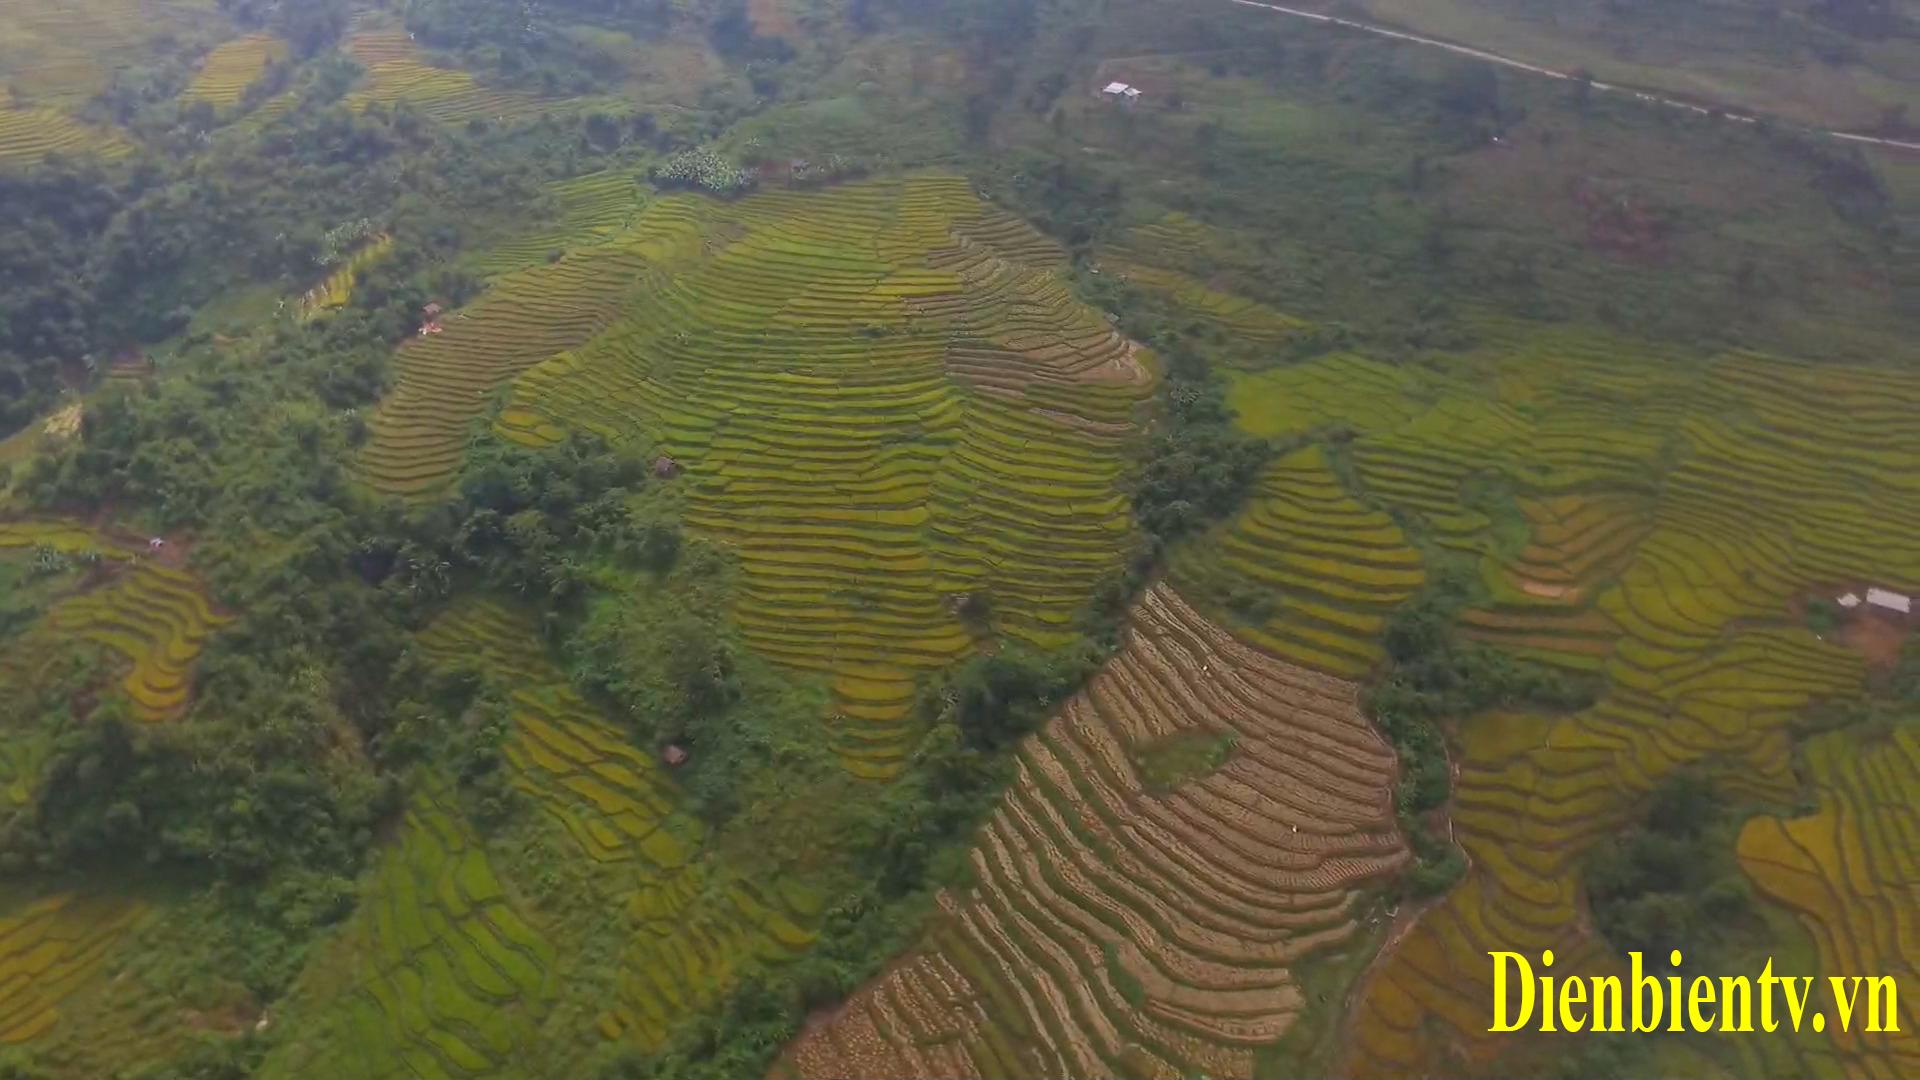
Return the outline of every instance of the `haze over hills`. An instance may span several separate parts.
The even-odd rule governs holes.
[[[1920,154],[1833,136],[1910,137],[1920,13],[1899,2],[1290,4],[1429,42],[1252,6],[1112,0],[0,0],[0,900],[0,1079],[351,1078],[1897,1076],[1915,1069],[1919,665],[1908,638],[1920,571],[1908,480],[1920,458]],[[1549,950],[1559,977],[1623,975],[1627,951],[1686,953],[1683,973],[1890,977],[1900,1029],[1828,1028],[1603,1036],[1495,1033],[1492,952]],[[1678,110],[1593,81],[1701,104]]]
[[[1585,71],[1600,79],[1679,94],[1701,102],[1840,130],[1911,136],[1920,93],[1914,74],[1920,65],[1912,24],[1920,16],[1910,4],[1877,0],[1817,0],[1803,3],[1768,0],[1626,4],[1567,0],[1543,5],[1497,0],[1440,0],[1434,3],[1366,0],[1339,10],[1423,34],[1529,60],[1560,71]],[[1333,5],[1306,2],[1299,8],[1337,14]]]

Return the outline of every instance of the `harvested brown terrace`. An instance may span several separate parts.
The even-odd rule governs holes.
[[[921,948],[801,1035],[774,1070],[779,1078],[1058,1075],[1251,1076],[1255,1051],[1285,1034],[1304,1006],[1294,967],[1352,942],[1365,912],[1365,885],[1399,868],[1409,856],[1394,824],[1391,794],[1396,767],[1389,747],[1360,714],[1357,686],[1297,667],[1240,644],[1163,585],[1150,590],[1133,612],[1127,646],[1021,750],[1015,782],[975,843],[976,887],[941,897],[945,915]],[[1166,794],[1150,794],[1131,762],[1129,749],[1183,730],[1232,735],[1236,749],[1225,765]]]

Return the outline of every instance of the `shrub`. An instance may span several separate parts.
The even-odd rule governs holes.
[[[732,165],[710,150],[703,148],[694,148],[676,154],[660,165],[650,170],[650,179],[659,187],[697,189],[720,195],[736,194],[757,185],[757,175],[751,171]]]
[[[1010,646],[998,654],[973,657],[945,672],[923,697],[920,709],[930,719],[953,723],[969,747],[990,751],[1008,746],[1037,727],[1053,704],[1067,697],[1096,665],[1090,656],[1040,654],[1024,648]]]

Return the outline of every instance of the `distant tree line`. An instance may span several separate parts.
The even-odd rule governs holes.
[[[63,380],[83,386],[117,359],[182,333],[202,303],[230,289],[274,281],[293,296],[313,282],[327,231],[347,221],[373,217],[426,260],[458,250],[499,209],[539,206],[543,179],[578,156],[601,154],[582,129],[543,124],[517,130],[451,133],[405,108],[352,113],[317,99],[251,136],[200,142],[193,121],[172,105],[140,122],[152,125],[152,145],[127,164],[53,160],[31,170],[0,174],[0,202],[20,212],[0,215],[0,436],[44,410]]]
[[[338,40],[348,26],[352,7],[350,0],[219,0],[219,7],[241,24],[266,29],[289,43],[296,57],[312,56]]]

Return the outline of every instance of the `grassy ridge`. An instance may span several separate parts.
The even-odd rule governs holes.
[[[1682,2],[1662,6],[1668,10],[1634,8],[1625,18],[1601,4],[1563,3],[1548,11],[1505,0],[1366,0],[1362,7],[1373,17],[1422,33],[1506,53],[1526,61],[1568,71],[1584,68],[1601,80],[1659,89],[1731,107],[1770,113],[1803,122],[1859,131],[1876,127],[1892,107],[1920,108],[1920,86],[1911,78],[1920,50],[1910,36],[1846,31],[1839,23],[1818,17],[1819,4],[1714,4]]]

